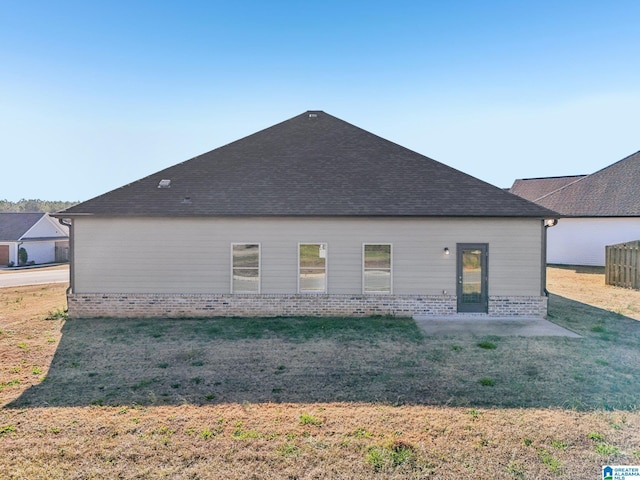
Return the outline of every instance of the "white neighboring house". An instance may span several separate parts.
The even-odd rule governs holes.
[[[69,233],[68,228],[57,221],[46,213],[0,213],[0,266],[11,265],[19,266],[19,249],[24,248],[27,254],[27,263],[39,264],[59,262],[66,262],[69,258]]]
[[[561,214],[560,223],[548,231],[547,262],[551,264],[598,266],[605,266],[605,246],[622,243],[640,239],[640,151],[590,175],[563,177],[523,179],[516,180],[509,191]]]

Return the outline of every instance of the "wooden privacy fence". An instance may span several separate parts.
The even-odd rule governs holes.
[[[55,250],[54,248],[55,261],[56,263],[69,262],[69,241],[60,241],[55,243]]]
[[[621,244],[606,246],[605,284],[635,289],[640,289],[640,240]]]

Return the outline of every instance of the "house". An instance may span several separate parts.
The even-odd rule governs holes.
[[[45,263],[64,262],[68,261],[69,255],[69,240],[68,227],[62,225],[46,213],[0,213],[0,265],[16,266],[26,263],[41,264]]]
[[[550,193],[568,185],[586,176],[587,175],[575,175],[571,176],[548,177],[521,179],[517,179],[509,190],[512,193],[534,202],[540,198]]]
[[[640,239],[640,152],[637,152],[593,174],[568,177],[541,178],[516,180],[510,191],[542,206],[558,212],[563,219],[549,232],[547,262],[554,264],[605,266],[605,246]]]
[[[72,252],[68,304],[71,317],[191,316],[372,315],[451,315],[472,313],[502,316],[545,316],[545,220],[556,217],[556,213],[375,135],[321,111],[309,111],[264,130],[161,171],[58,213],[61,222],[71,225]]]

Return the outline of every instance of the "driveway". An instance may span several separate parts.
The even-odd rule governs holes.
[[[55,283],[69,283],[69,265],[63,265],[51,267],[40,267],[18,270],[4,269],[0,271],[0,288],[28,285],[33,285]]]
[[[483,336],[522,336],[526,337],[547,336],[560,336],[572,338],[581,338],[581,336],[547,320],[535,317],[517,318],[502,318],[473,316],[458,318],[436,318],[424,316],[415,316],[415,320],[417,325],[426,336],[456,335],[469,334]]]

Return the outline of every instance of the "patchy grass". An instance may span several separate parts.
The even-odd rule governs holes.
[[[312,317],[234,318],[230,319],[220,318],[209,319],[205,322],[198,320],[185,320],[189,325],[190,338],[203,338],[211,340],[261,340],[273,338],[278,338],[296,342],[301,342],[329,337],[342,341],[360,341],[375,342],[379,340],[404,341],[419,343],[421,339],[420,332],[412,319],[381,316],[365,318],[320,318]],[[170,330],[165,323],[159,326],[153,320],[142,325],[155,329]]]
[[[490,341],[484,341],[477,343],[477,346],[483,349],[489,350],[493,350],[497,348],[497,345],[494,343]]]
[[[538,451],[538,454],[542,462],[551,472],[555,474],[559,474],[562,466],[562,462],[552,454],[543,449]]]
[[[0,410],[0,428],[8,426],[0,436],[0,467],[4,478],[57,479],[69,478],[69,471],[77,478],[205,478],[228,479],[261,478],[340,478],[363,479],[448,478],[511,479],[515,477],[537,479],[574,478],[597,478],[602,465],[611,460],[621,464],[638,462],[632,453],[638,449],[640,416],[636,413],[627,413],[629,424],[619,431],[607,426],[621,417],[619,412],[580,412],[556,409],[486,409],[477,417],[471,417],[467,409],[446,407],[335,403],[309,405],[264,403],[260,404],[222,404],[203,407],[191,405],[108,407],[59,407]],[[595,443],[587,437],[589,431],[607,432],[608,444],[620,449],[617,455],[611,449],[598,454]],[[309,412],[324,419],[321,426],[299,424],[301,415]]]
[[[15,433],[17,430],[15,426],[11,425],[3,425],[5,426],[0,426],[0,437],[11,433]]]
[[[375,472],[392,472],[400,466],[414,462],[416,455],[416,451],[415,447],[405,442],[396,440],[381,446],[373,446],[369,448],[366,456],[366,460],[372,467]]]
[[[300,417],[300,425],[307,425],[318,426],[318,427],[322,425],[322,420],[319,419],[307,413],[303,413]]]
[[[636,351],[640,341],[639,322],[634,320],[553,294],[549,304],[549,319],[583,336],[580,340],[561,337],[492,337],[469,334],[423,336],[412,319],[379,317],[361,319],[331,318],[289,318],[141,319],[67,319],[47,313],[61,309],[51,300],[44,301],[40,316],[23,316],[20,309],[14,310],[15,321],[0,324],[3,361],[0,382],[0,401],[13,407],[111,405],[175,405],[186,403],[201,405],[232,403],[310,403],[335,401],[396,404],[448,405],[471,408],[486,407],[601,409],[635,410],[638,404],[640,357]],[[16,304],[12,297],[21,298],[24,310],[33,302],[57,296],[59,304],[64,302],[63,286],[3,290],[6,305]]]
[[[66,303],[64,293],[66,289],[66,284],[52,284],[21,287],[0,288],[0,361],[0,406],[19,396],[24,389],[39,384],[45,378],[61,337],[61,329],[65,322],[64,318],[50,318],[49,311],[64,311]]]
[[[440,405],[474,408],[478,407],[604,409],[634,410],[638,405],[640,358],[637,347],[640,342],[640,322],[552,294],[548,313],[551,320],[582,335],[581,339],[558,337],[480,337],[469,334],[423,336],[413,321],[405,318],[302,318],[130,319],[119,320],[99,319],[31,320],[18,330],[1,324],[0,345],[4,345],[13,359],[2,366],[4,374],[0,379],[0,398],[13,407],[111,405],[132,404],[147,405],[247,403],[281,403],[350,402]],[[63,335],[57,346],[47,340]],[[28,298],[26,292],[17,292],[19,297]]]
[[[620,449],[618,447],[604,443],[600,443],[595,446],[595,450],[598,454],[609,457],[617,455],[620,453]]]
[[[50,314],[64,308],[64,287],[36,287],[0,290],[0,320],[0,445],[0,468],[3,478],[77,478],[339,478],[367,479],[398,478],[597,478],[604,463],[635,464],[640,456],[640,414],[637,410],[639,324],[634,320],[557,295],[550,299],[550,319],[582,335],[583,339],[453,336],[423,337],[410,320],[381,317],[372,319],[291,319],[301,330],[297,332],[283,319],[157,320],[74,320]],[[486,340],[499,348],[478,348]],[[480,378],[495,382],[492,386],[480,384]]]
[[[488,387],[492,387],[496,384],[495,380],[487,377],[484,377],[480,379],[479,382],[482,386]]]

